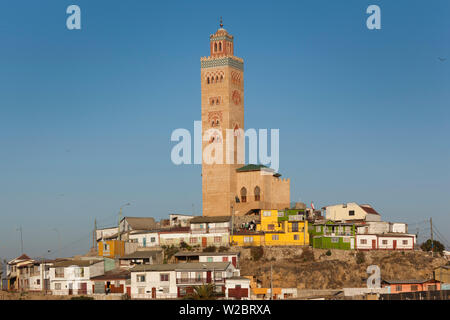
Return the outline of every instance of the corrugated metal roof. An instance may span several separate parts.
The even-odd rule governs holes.
[[[231,220],[231,216],[199,216],[190,220],[191,225],[192,224],[199,223],[211,223],[224,222],[228,222]]]

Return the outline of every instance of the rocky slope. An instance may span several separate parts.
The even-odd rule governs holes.
[[[327,255],[327,250],[293,247],[286,248],[274,247],[266,247],[262,257],[256,261],[253,259],[249,248],[239,248],[241,255],[240,263],[241,275],[255,275],[263,287],[270,287],[270,265],[273,265],[273,287],[296,287],[302,289],[339,289],[345,287],[364,287],[368,276],[366,272],[368,265],[378,265],[381,270],[382,279],[398,279],[402,280],[411,279],[423,279],[432,277],[434,268],[446,264],[447,260],[441,257],[433,258],[427,253],[421,251],[407,252],[371,251],[365,252],[358,257],[356,252],[343,250],[330,250],[331,255]]]

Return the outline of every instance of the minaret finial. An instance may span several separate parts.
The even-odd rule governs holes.
[[[221,16],[220,19],[220,28],[223,28],[223,21]]]

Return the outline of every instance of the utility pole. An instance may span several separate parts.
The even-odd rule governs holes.
[[[272,262],[270,265],[271,269],[270,276],[271,279],[270,284],[270,300],[273,300],[273,277]]]
[[[96,218],[94,221],[93,241],[93,250],[96,251],[97,251],[97,241],[96,237],[97,225]]]
[[[130,204],[131,203],[128,203],[124,204],[124,205],[120,207],[119,213],[118,228],[118,240],[121,240],[120,225],[120,223],[122,219],[122,208],[126,206],[129,206]]]
[[[433,233],[433,229],[432,218],[430,218],[430,222],[431,234],[431,247],[432,257],[434,257],[434,246]]]

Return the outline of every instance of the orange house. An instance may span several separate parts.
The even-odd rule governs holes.
[[[125,252],[125,242],[120,240],[106,240],[104,241],[100,241],[98,244],[98,255],[101,256],[111,258],[115,258],[124,256]]]
[[[432,279],[428,280],[382,280],[382,286],[383,288],[387,287],[389,291],[387,291],[391,294],[405,293],[423,291],[432,291],[441,290],[441,284],[439,281]]]

